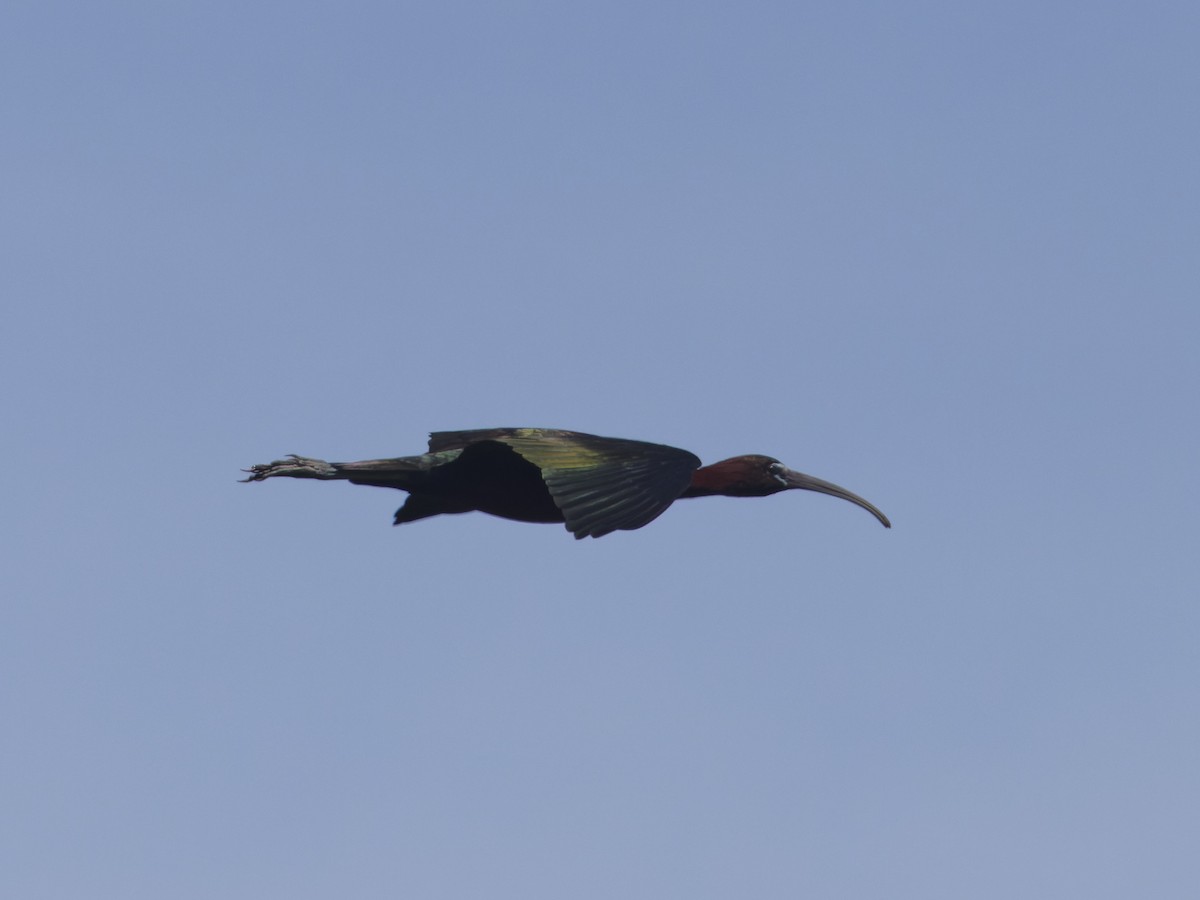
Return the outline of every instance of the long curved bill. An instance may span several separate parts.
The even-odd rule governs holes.
[[[886,529],[891,527],[890,521],[878,508],[863,498],[840,486],[809,475],[788,469],[782,474],[789,488],[807,490],[822,493],[848,501],[868,511],[880,521]]]

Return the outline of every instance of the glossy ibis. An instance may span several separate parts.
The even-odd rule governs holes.
[[[891,528],[888,518],[870,502],[837,485],[791,470],[770,456],[744,455],[701,467],[699,458],[688,451],[658,444],[553,429],[501,428],[432,433],[427,454],[399,458],[336,463],[296,456],[249,468],[247,482],[277,477],[347,480],[356,484],[396,488],[410,493],[405,503],[395,514],[394,525],[442,514],[480,511],[512,520],[541,523],[563,522],[576,538],[601,537],[615,530],[633,530],[650,523],[679,498],[710,496],[759,497],[793,489],[814,491],[845,499],[871,512],[885,527]]]

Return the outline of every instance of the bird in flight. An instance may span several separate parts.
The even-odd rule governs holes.
[[[279,477],[350,481],[355,484],[396,488],[410,494],[393,519],[396,525],[437,515],[478,511],[513,520],[538,523],[562,523],[577,539],[602,537],[616,530],[636,530],[654,520],[677,499],[706,496],[761,497],[796,488],[838,497],[864,508],[890,529],[889,519],[870,502],[837,485],[790,469],[775,459],[764,455],[742,455],[704,466],[692,452],[664,445],[555,429],[524,428],[432,432],[427,453],[415,456],[339,463],[296,456],[250,467],[245,483]]]

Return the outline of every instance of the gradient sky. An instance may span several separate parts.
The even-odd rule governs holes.
[[[0,632],[0,895],[15,898],[654,898],[1193,898],[1200,880],[1200,476],[1197,471],[1200,308],[1200,12],[1185,3],[15,3],[1,27],[4,451]],[[855,506],[813,494],[681,502],[644,530],[576,543],[563,529],[468,515],[389,527],[402,493],[309,481],[238,485],[239,468],[292,452],[339,460],[420,453],[430,429],[546,425],[675,444],[707,459],[759,451],[866,496],[893,518],[889,532]]]

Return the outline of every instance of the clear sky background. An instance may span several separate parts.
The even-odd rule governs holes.
[[[961,898],[1194,898],[1200,884],[1200,476],[1197,471],[1200,304],[1200,13],[1193,3],[15,3],[0,27],[4,564],[0,573],[0,896],[16,898]],[[420,453],[428,431],[501,425],[553,426],[680,445],[708,460],[757,451],[861,493],[893,517],[891,532],[850,504],[812,494],[680,502],[646,529],[578,543],[564,530],[467,514],[391,528],[402,493],[309,481],[238,485],[239,468],[294,452],[338,460]]]

